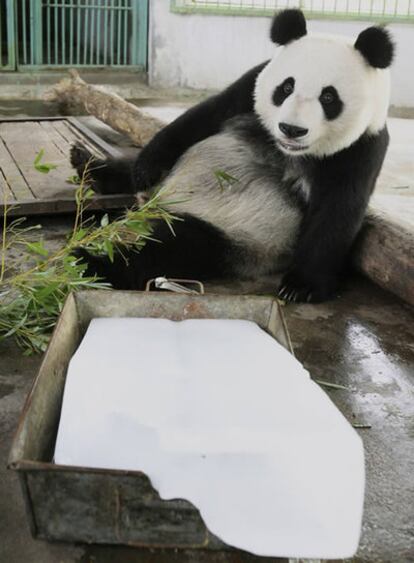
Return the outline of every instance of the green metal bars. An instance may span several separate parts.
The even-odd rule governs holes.
[[[7,67],[0,55],[0,69],[11,69],[23,67],[30,69],[69,67],[97,67],[110,66],[114,68],[132,67],[146,69],[147,59],[148,0],[0,0],[1,8],[6,2],[6,14],[1,9],[0,20],[0,43],[5,33],[3,19],[5,14],[9,25],[7,29]]]
[[[15,24],[13,15],[14,11],[14,0],[0,0],[0,70],[11,70],[15,68],[16,61],[15,42]]]
[[[380,22],[414,23],[414,0],[171,0],[171,10],[180,13],[198,13],[232,15],[248,15],[269,16],[277,10],[292,7],[299,7],[306,13],[307,17],[316,18],[367,20],[374,20]]]

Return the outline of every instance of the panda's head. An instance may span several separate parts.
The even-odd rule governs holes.
[[[366,132],[374,134],[384,127],[389,103],[390,86],[388,68],[392,62],[394,47],[387,31],[380,27],[371,27],[360,33],[355,41],[344,37],[307,34],[305,18],[300,10],[290,9],[278,13],[272,23],[271,38],[278,46],[275,55],[258,77],[255,90],[255,110],[265,126],[275,138],[278,145],[283,152],[290,155],[312,155],[320,157],[335,153],[349,146]]]

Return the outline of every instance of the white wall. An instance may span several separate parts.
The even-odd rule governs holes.
[[[170,0],[150,0],[149,72],[151,86],[175,87],[188,87],[198,89],[221,89],[249,69],[272,55],[273,45],[269,39],[270,18],[253,17],[175,14],[170,12]],[[397,45],[397,55],[392,71],[392,105],[402,107],[414,107],[414,26],[407,24],[396,24],[389,26]],[[319,31],[357,36],[360,31],[372,24],[368,22],[340,21],[327,20],[323,21],[308,20],[309,31]]]

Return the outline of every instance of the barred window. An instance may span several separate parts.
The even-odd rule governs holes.
[[[172,10],[178,12],[188,12],[250,15],[269,15],[277,10],[291,7],[300,7],[308,16],[317,18],[348,19],[384,21],[414,22],[414,0],[172,0]]]

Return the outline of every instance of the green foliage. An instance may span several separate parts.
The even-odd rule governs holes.
[[[238,179],[234,177],[222,170],[215,170],[214,172],[214,176],[215,176],[219,184],[219,186],[222,191],[226,188],[231,188],[231,186],[239,181]]]
[[[66,241],[57,251],[48,249],[41,237],[33,241],[34,231],[42,231],[40,226],[25,227],[24,219],[18,219],[11,222],[7,222],[7,207],[3,220],[3,229],[1,241],[0,280],[0,341],[12,336],[26,354],[44,351],[67,296],[70,292],[93,288],[111,288],[96,277],[84,277],[86,267],[73,254],[76,248],[83,247],[94,254],[107,255],[112,262],[118,246],[139,251],[152,234],[152,222],[157,219],[164,219],[171,228],[173,217],[165,208],[160,205],[156,196],[140,209],[130,209],[118,220],[110,222],[108,216],[104,216],[99,225],[93,217],[85,220],[84,215],[88,202],[93,196],[92,190],[85,188],[87,181],[85,174],[76,193],[77,210],[73,228]],[[23,257],[19,262],[28,265],[26,269],[16,273],[13,268],[13,261],[5,258],[15,249],[23,251]]]
[[[56,169],[57,165],[56,164],[48,163],[42,163],[41,161],[44,155],[44,149],[41,149],[37,154],[34,160],[33,165],[35,169],[39,172],[47,174],[52,170]]]
[[[71,175],[73,176],[69,176],[66,180],[67,183],[75,185],[80,185],[81,181],[81,180],[78,175]]]

